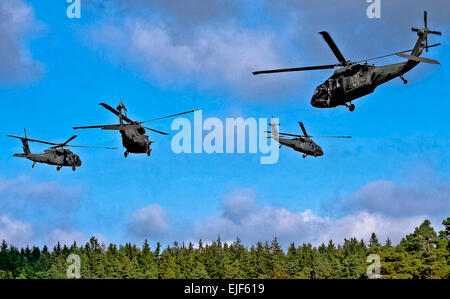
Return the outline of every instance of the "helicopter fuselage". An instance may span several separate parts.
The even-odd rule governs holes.
[[[417,32],[418,38],[413,49],[394,53],[374,58],[366,59],[364,64],[357,62],[347,61],[327,31],[318,32],[320,33],[338,60],[339,64],[333,64],[313,66],[290,68],[277,69],[257,71],[253,72],[254,75],[290,72],[319,70],[332,69],[339,67],[325,82],[317,86],[311,99],[311,105],[318,108],[332,108],[342,105],[348,107],[350,111],[354,111],[356,106],[350,102],[356,99],[372,93],[380,85],[398,77],[406,84],[407,80],[402,76],[406,73],[422,62],[434,64],[441,64],[436,60],[420,57],[424,49],[432,48],[441,44],[428,45],[428,34],[443,35],[438,31],[429,30],[427,24],[427,13],[425,10],[424,15],[424,27],[420,29],[416,28],[411,28],[412,32]],[[381,66],[369,65],[366,61],[388,57],[395,55],[408,60],[405,62],[392,64]],[[403,54],[408,52],[412,52],[409,54]]]
[[[154,141],[149,140],[149,136],[145,134],[147,129],[154,132],[165,135],[170,135],[167,133],[149,128],[141,125],[144,123],[150,122],[176,116],[195,112],[196,110],[187,111],[154,119],[141,122],[131,120],[126,114],[127,111],[124,104],[121,102],[116,109],[105,103],[98,104],[119,117],[119,124],[106,125],[88,126],[74,127],[74,129],[88,129],[99,128],[103,130],[110,130],[119,131],[121,135],[122,143],[126,150],[123,155],[127,157],[129,153],[136,153],[134,154],[146,153],[149,157],[151,154],[151,145]]]
[[[80,157],[69,150],[64,148],[64,149],[59,148],[57,149],[48,149],[43,152],[45,153],[35,154],[31,153],[27,154],[19,153],[21,154],[14,154],[14,157],[20,157],[25,158],[32,161],[36,163],[40,163],[52,165],[74,167],[80,167],[82,164]]]
[[[122,143],[129,153],[147,153],[149,156],[151,152],[151,141],[149,141],[149,136],[145,134],[145,129],[140,126],[130,126],[120,131],[122,138]]]
[[[301,137],[299,138],[295,138],[291,139],[285,138],[278,138],[277,140],[280,144],[291,148],[298,152],[300,152],[306,155],[317,157],[323,155],[323,151],[322,148],[309,138],[305,138]]]
[[[311,105],[318,108],[331,108],[343,105],[347,106],[347,103],[364,96],[373,93],[377,87],[397,77],[401,77],[406,85],[407,81],[402,76],[420,63],[417,61],[409,60],[405,62],[392,64],[381,66],[377,66],[366,64],[352,63],[334,71],[333,75],[326,81],[316,88],[311,99]],[[426,40],[428,32],[423,29],[418,32],[419,37],[411,54],[413,56],[419,57],[422,53],[426,44]]]
[[[347,103],[364,96],[373,93],[378,86],[402,75],[414,68],[420,62],[410,61],[405,62],[381,66],[376,66],[365,64],[354,64],[336,70],[332,76],[326,81],[317,87],[311,99],[311,105],[318,108],[331,108],[343,105],[347,105]]]

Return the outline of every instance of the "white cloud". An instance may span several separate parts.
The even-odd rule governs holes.
[[[45,244],[48,246],[54,246],[58,241],[62,244],[65,244],[69,246],[75,241],[80,245],[86,242],[86,238],[84,234],[84,233],[78,231],[72,230],[66,231],[68,230],[63,230],[58,228],[51,231],[50,231],[46,237]]]
[[[360,212],[354,215],[345,216],[335,221],[330,223],[327,229],[321,233],[320,240],[322,242],[326,242],[331,239],[338,241],[341,241],[345,238],[350,239],[348,238],[354,237],[360,239],[368,240],[374,231],[377,235],[381,243],[389,237],[393,242],[398,242],[407,234],[413,232],[415,227],[419,226],[426,218],[426,216],[420,216],[399,218],[395,217],[389,217],[378,214],[364,212]]]
[[[31,225],[12,218],[8,216],[2,215],[4,216],[0,216],[0,240],[4,240],[8,243],[17,246],[21,246],[25,245],[29,242],[32,235],[32,229]]]
[[[399,50],[398,46],[413,45],[415,35],[401,34],[409,31],[410,25],[419,26],[422,22],[423,8],[418,6],[398,16],[399,8],[409,4],[408,0],[392,1],[383,8],[383,22],[373,22],[366,17],[367,2],[363,1],[354,2],[321,0],[314,1],[300,0],[273,1],[243,1],[187,0],[183,1],[169,0],[143,0],[137,1],[117,0],[102,8],[104,16],[96,27],[91,27],[91,42],[103,53],[119,59],[140,70],[148,80],[162,84],[180,84],[235,93],[242,99],[278,99],[293,95],[301,99],[309,99],[312,91],[308,90],[306,96],[299,88],[304,81],[302,76],[311,76],[315,82],[320,75],[323,81],[329,73],[287,74],[253,77],[250,72],[261,69],[291,67],[329,63],[336,60],[330,50],[316,33],[323,30],[330,31],[346,58],[361,59],[365,56],[380,56],[380,44],[389,51]],[[434,24],[443,30],[442,26],[448,26],[448,9],[441,9],[449,5],[443,0],[436,0],[428,8]],[[355,48],[355,38],[365,39]],[[394,27],[398,34],[385,34]],[[335,15],[343,16],[337,22]]]
[[[72,245],[75,240],[77,245],[81,246],[88,242],[91,236],[93,236],[97,239],[99,243],[108,244],[108,239],[104,235],[100,233],[96,233],[88,236],[83,232],[72,229],[66,229],[56,228],[47,233],[45,237],[45,244],[48,246],[53,246],[60,242],[60,244],[64,244],[68,246]]]
[[[139,238],[143,238],[160,237],[167,233],[169,229],[169,222],[167,212],[157,204],[152,204],[140,209],[136,210],[131,214],[131,218],[128,227],[128,231],[133,235]]]
[[[42,69],[39,62],[32,59],[24,42],[32,32],[37,30],[41,25],[36,22],[34,16],[33,8],[21,0],[2,0],[0,3],[0,84],[9,84],[17,82],[21,82],[35,79],[40,76]]]
[[[72,225],[77,205],[82,196],[82,192],[81,188],[70,186],[64,186],[57,182],[37,182],[29,177],[22,176],[14,179],[7,179],[0,176],[0,213],[9,216],[3,216],[0,226],[0,239],[4,236],[11,240],[22,244],[26,241],[41,244],[47,240],[51,245],[59,241],[66,242],[70,245],[74,240],[81,241],[85,241],[83,234],[72,229]],[[26,219],[26,223],[23,223],[14,219]]]
[[[396,243],[404,236],[409,233],[424,220],[435,215],[423,211],[405,215],[401,214],[386,213],[382,210],[355,209],[346,215],[336,219],[321,216],[309,210],[297,212],[288,210],[282,207],[270,206],[259,208],[254,203],[254,194],[248,190],[236,190],[224,197],[221,213],[208,217],[203,222],[198,223],[193,233],[195,237],[208,241],[216,239],[219,234],[224,241],[233,241],[237,236],[247,243],[254,243],[258,241],[265,241],[277,237],[282,244],[287,245],[293,241],[297,243],[309,242],[315,245],[332,240],[336,242],[342,242],[344,238],[354,237],[368,241],[372,232],[376,233],[381,241],[389,238]],[[238,211],[243,208],[243,213],[237,216],[231,212]]]
[[[256,208],[256,200],[254,191],[251,189],[244,189],[240,190],[231,192],[225,196],[222,200],[222,204],[223,216],[233,221],[238,223]]]
[[[222,21],[235,16],[239,9],[241,3],[237,0],[218,1],[214,0],[205,0],[201,1],[195,0],[186,0],[182,1],[176,0],[139,0],[131,2],[126,0],[119,0],[119,3],[135,9],[145,8],[149,8],[149,11],[157,11],[163,14],[167,18],[169,18],[173,21],[179,23],[183,26],[194,26],[200,24]],[[140,6],[136,5],[143,4]]]
[[[82,189],[75,187],[68,187],[62,186],[57,182],[35,182],[29,177],[22,176],[15,179],[7,179],[0,177],[0,195],[3,199],[0,206],[4,208],[8,207],[19,206],[32,203],[45,204],[60,208],[69,208],[75,205],[81,196],[82,194]]]
[[[369,183],[357,190],[353,196],[343,203],[348,209],[357,210],[362,210],[389,216],[394,217],[408,217],[421,215],[436,216],[443,216],[450,211],[450,182],[445,182],[427,186],[402,186],[390,181],[385,181],[382,180]]]
[[[285,94],[286,90],[295,85],[291,80],[277,76],[271,76],[253,77],[252,71],[265,68],[286,65],[276,46],[280,42],[273,33],[239,27],[232,22],[218,28],[205,26],[194,30],[195,34],[186,39],[180,38],[162,23],[149,22],[138,19],[128,20],[118,26],[112,25],[104,25],[99,29],[93,29],[92,39],[97,49],[112,49],[115,56],[140,69],[150,80],[154,80],[161,84],[180,82],[187,84],[193,83],[200,87],[222,86],[226,85],[232,89],[253,97],[265,97],[269,93]]]

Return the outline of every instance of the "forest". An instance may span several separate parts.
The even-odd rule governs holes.
[[[73,253],[79,256],[81,278],[88,279],[239,279],[367,279],[368,257],[371,253],[379,255],[381,262],[381,279],[450,279],[450,217],[442,222],[445,229],[437,233],[427,219],[411,233],[405,236],[396,246],[388,239],[381,243],[373,232],[368,243],[354,238],[344,239],[343,244],[336,244],[330,241],[317,247],[307,244],[297,245],[293,243],[284,250],[276,238],[270,242],[259,242],[249,247],[244,246],[239,237],[233,243],[221,242],[220,237],[215,241],[205,245],[201,240],[196,244],[175,243],[163,249],[159,242],[152,250],[147,240],[139,247],[130,243],[118,246],[114,244],[101,244],[94,236],[84,245],[80,246],[74,242],[70,247],[58,243],[50,250],[46,245],[41,249],[35,246],[20,249],[2,242],[0,253],[0,279],[67,279],[67,269],[74,263],[66,258]]]

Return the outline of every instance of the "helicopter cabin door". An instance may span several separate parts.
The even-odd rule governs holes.
[[[348,84],[349,90],[360,89],[358,88],[364,87],[370,84],[370,79],[369,72],[362,70],[360,70],[352,76],[345,78],[348,80]]]

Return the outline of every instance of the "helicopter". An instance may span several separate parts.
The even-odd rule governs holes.
[[[78,136],[76,134],[63,143],[55,143],[44,141],[27,138],[27,134],[25,128],[24,131],[25,137],[16,136],[12,135],[6,135],[9,137],[16,138],[21,140],[23,145],[23,153],[16,153],[12,155],[15,157],[25,158],[33,162],[32,167],[33,169],[37,162],[52,165],[57,165],[57,171],[60,171],[62,167],[66,166],[71,167],[74,172],[78,166],[79,168],[82,164],[80,157],[72,152],[66,147],[90,148],[113,149],[117,148],[105,147],[85,146],[69,145],[69,141],[70,142]],[[31,153],[28,142],[36,142],[53,146],[48,149],[44,150],[44,153],[36,154]]]
[[[176,116],[195,112],[197,109],[175,114],[162,117],[145,121],[135,121],[130,119],[127,115],[127,109],[121,99],[119,104],[116,109],[104,103],[98,104],[119,117],[119,124],[90,126],[75,127],[72,129],[86,129],[99,128],[103,130],[119,130],[122,138],[122,143],[126,150],[124,153],[125,159],[129,153],[151,155],[151,145],[154,141],[149,140],[149,136],[145,135],[146,129],[163,135],[170,135],[167,133],[150,128],[142,125],[142,124]]]
[[[290,134],[278,132],[277,127],[280,125],[275,123],[273,117],[270,125],[271,127],[271,131],[266,131],[266,133],[270,133],[272,136],[265,138],[270,138],[276,140],[280,145],[280,149],[283,145],[293,149],[298,152],[303,153],[303,158],[310,156],[316,157],[323,156],[324,153],[321,147],[312,140],[312,138],[351,138],[351,136],[312,136],[308,135],[304,126],[302,122],[298,122],[303,133],[303,135]],[[290,139],[285,136],[296,137]]]
[[[288,72],[332,69],[339,67],[327,80],[316,88],[311,99],[311,106],[318,108],[333,108],[339,106],[346,106],[351,112],[355,110],[355,106],[352,101],[372,93],[379,86],[395,78],[400,77],[406,85],[408,81],[402,76],[422,62],[433,64],[441,64],[436,60],[420,57],[424,49],[428,52],[429,48],[439,46],[439,44],[428,45],[428,34],[442,35],[442,32],[429,30],[427,22],[427,10],[424,13],[424,25],[421,29],[415,28],[410,29],[414,32],[417,32],[418,39],[413,49],[394,53],[382,56],[354,62],[345,59],[328,32],[324,31],[320,33],[340,63],[327,65],[294,68],[267,70],[253,72],[253,75]],[[381,66],[369,65],[368,61],[387,57],[396,55],[409,61]],[[404,54],[410,52],[410,54]]]

